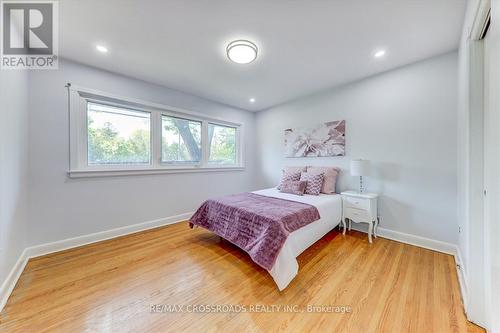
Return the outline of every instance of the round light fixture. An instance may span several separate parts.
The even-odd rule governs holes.
[[[374,53],[374,57],[376,58],[380,58],[384,56],[386,52],[386,51],[382,49],[383,50],[379,50]]]
[[[227,56],[230,60],[236,63],[241,64],[247,64],[253,62],[257,57],[258,50],[256,45],[250,41],[244,40],[237,40],[228,44],[227,49],[226,47]]]
[[[108,51],[108,50],[105,46],[99,45],[97,45],[96,48],[99,52],[103,53],[107,53]]]
[[[249,101],[250,103],[254,103],[256,101],[255,98],[250,98]]]

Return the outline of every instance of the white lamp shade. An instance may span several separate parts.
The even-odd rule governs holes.
[[[369,174],[369,162],[370,161],[366,160],[356,159],[358,160],[352,160],[350,166],[350,171],[352,176],[365,176]]]

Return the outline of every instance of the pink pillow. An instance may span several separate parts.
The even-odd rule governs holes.
[[[303,181],[307,181],[306,189],[305,190],[305,194],[319,195],[320,194],[323,183],[323,178],[324,178],[323,174],[310,174],[307,172],[303,172],[301,175],[300,180]]]
[[[324,176],[323,187],[322,185],[321,193],[330,194],[335,193],[336,185],[336,180],[340,170],[335,167],[313,167],[311,166],[307,168],[307,173],[314,174],[323,174]]]
[[[301,196],[303,195],[306,187],[307,183],[306,181],[286,181],[281,184],[281,187],[280,192],[293,194]]]
[[[294,172],[288,173],[284,172],[281,179],[280,183],[277,188],[279,189],[277,190],[281,190],[281,187],[284,182],[291,181],[299,181],[301,176],[301,172]]]

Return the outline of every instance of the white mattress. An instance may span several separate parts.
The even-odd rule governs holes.
[[[263,189],[265,190],[254,191],[253,193],[266,196],[280,198],[305,203],[315,206],[318,210],[321,218],[291,233],[287,239],[273,267],[269,272],[280,290],[284,290],[298,273],[298,264],[296,257],[334,228],[341,222],[342,214],[341,195],[333,194],[321,194],[317,196],[311,195],[298,196],[292,194],[282,193],[275,188]]]

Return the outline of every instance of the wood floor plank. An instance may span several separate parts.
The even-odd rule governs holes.
[[[267,272],[251,261],[247,255],[235,246],[200,228],[190,230],[184,222],[56,253],[30,260],[20,278],[6,306],[0,315],[0,332],[201,332],[283,332],[326,331],[331,332],[483,332],[483,330],[467,321],[463,312],[453,257],[432,251],[380,238],[369,244],[365,234],[353,231],[344,236],[331,232],[298,257],[299,275],[285,291],[279,292]],[[150,308],[156,304],[168,306],[221,305],[246,307],[247,313],[178,311],[170,313],[153,313]],[[347,306],[352,311],[345,313],[325,312],[328,306]],[[281,308],[275,312],[257,311],[257,306],[264,310],[264,306]],[[306,312],[312,305],[324,310],[317,313]]]

